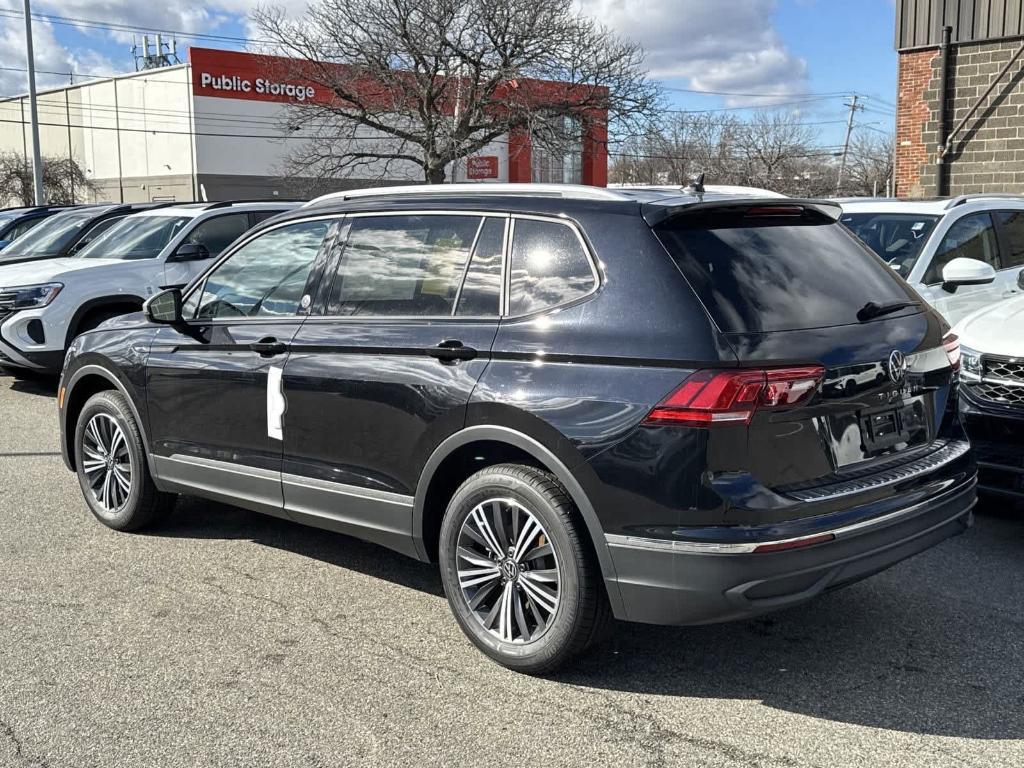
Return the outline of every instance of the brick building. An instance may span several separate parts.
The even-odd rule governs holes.
[[[1024,0],[896,0],[896,45],[899,55],[895,165],[896,194],[902,197],[938,196],[980,192],[1024,192]]]

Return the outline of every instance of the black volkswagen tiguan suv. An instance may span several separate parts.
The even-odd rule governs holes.
[[[611,616],[640,623],[695,624],[739,619],[792,605],[866,577],[966,529],[975,499],[975,469],[957,415],[955,387],[958,347],[944,322],[890,269],[836,222],[841,208],[825,201],[561,187],[499,186],[356,192],[327,196],[247,232],[190,287],[157,294],[143,313],[116,319],[76,339],[66,359],[59,394],[64,455],[97,519],[115,530],[136,530],[155,521],[179,494],[192,494],[366,539],[438,566],[458,625],[481,650],[509,668],[547,673],[594,641]]]

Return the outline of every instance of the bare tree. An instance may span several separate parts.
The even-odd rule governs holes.
[[[96,194],[98,187],[93,181],[87,178],[78,163],[68,157],[43,157],[43,186],[46,203],[53,205],[70,205],[88,200]],[[15,152],[0,153],[0,188],[6,192],[7,201],[22,205],[31,205],[34,201],[34,188],[31,168],[26,162],[24,156]]]
[[[863,131],[854,134],[847,162],[847,171],[843,190],[852,195],[873,195],[879,190],[884,193],[887,181],[893,176],[893,148],[891,136],[879,133],[868,133]]]
[[[759,111],[739,130],[737,143],[746,183],[786,193],[799,185],[798,168],[799,161],[805,159],[816,136],[813,130],[802,123],[794,113],[786,111]]]
[[[606,112],[609,131],[621,138],[641,134],[644,123],[656,112],[662,98],[659,87],[647,79],[640,47],[574,11],[573,0],[319,0],[299,20],[289,20],[281,7],[261,7],[252,15],[262,37],[272,42],[268,50],[298,59],[289,72],[276,73],[311,83],[333,95],[330,100],[314,99],[287,107],[287,123],[309,140],[291,155],[291,173],[342,178],[358,173],[382,178],[394,164],[419,167],[428,183],[444,182],[448,164],[481,150],[499,137],[530,130],[535,143],[557,145],[581,142],[587,121],[602,122]],[[566,87],[551,87],[551,81],[564,83]]]

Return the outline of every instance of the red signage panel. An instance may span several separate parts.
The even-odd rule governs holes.
[[[499,178],[499,158],[496,156],[475,156],[467,158],[467,177],[472,180],[495,179]]]

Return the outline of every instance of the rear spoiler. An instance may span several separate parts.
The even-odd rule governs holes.
[[[757,208],[788,208],[796,207],[812,210],[838,222],[842,213],[842,206],[835,201],[820,199],[777,198],[751,197],[747,198],[731,197],[724,197],[716,199],[698,202],[686,202],[673,205],[671,200],[649,202],[641,205],[642,216],[651,228],[677,216],[698,214],[708,211],[720,211],[732,209]]]

